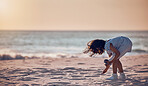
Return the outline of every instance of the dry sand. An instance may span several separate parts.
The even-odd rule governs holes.
[[[0,86],[49,86],[131,86],[148,86],[148,55],[136,55],[134,56],[125,56],[121,58],[121,62],[123,63],[124,70],[127,77],[127,79],[123,81],[124,80],[119,80],[113,81],[109,80],[105,80],[105,78],[109,78],[112,73],[112,68],[110,68],[106,74],[102,75],[100,75],[102,71],[105,67],[103,61],[106,58],[58,58],[38,59],[34,59],[18,60],[1,60],[0,63]]]

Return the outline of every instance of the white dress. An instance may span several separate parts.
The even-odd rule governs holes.
[[[132,43],[130,39],[126,37],[122,36],[114,38],[113,38],[107,41],[106,41],[105,45],[105,49],[108,55],[112,54],[112,57],[108,60],[110,61],[115,57],[115,53],[112,51],[111,51],[110,47],[110,43],[112,43],[115,48],[120,52],[120,56],[116,59],[119,59],[128,52],[131,52],[132,48]]]

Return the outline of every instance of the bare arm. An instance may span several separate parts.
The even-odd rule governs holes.
[[[107,71],[110,67],[110,65],[107,65],[105,69],[103,70],[102,74],[106,73]]]
[[[112,63],[120,56],[120,52],[114,47],[112,43],[110,43],[110,48],[115,54],[115,56],[112,61],[109,62],[107,66],[106,64],[106,67],[102,73],[102,74],[106,73],[109,68],[111,63]],[[109,56],[110,56],[110,55],[109,54]]]
[[[111,62],[110,60],[110,64],[114,62],[120,55],[120,52],[114,47],[112,43],[110,43],[110,48],[115,54],[115,56]]]

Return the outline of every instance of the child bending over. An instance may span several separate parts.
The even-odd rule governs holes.
[[[125,79],[125,73],[124,75],[122,64],[119,59],[128,52],[131,52],[132,47],[132,43],[130,39],[126,37],[121,36],[119,37],[113,38],[106,41],[104,40],[99,39],[93,40],[87,43],[87,47],[85,51],[83,52],[86,53],[91,53],[90,57],[91,56],[93,56],[95,54],[99,54],[101,55],[106,49],[106,51],[109,56],[110,57],[112,57],[108,60],[106,59],[103,61],[107,64],[105,64],[106,68],[103,72],[102,74],[106,72],[107,72],[107,71],[112,63],[113,72],[112,76],[110,78],[106,78],[110,80],[114,80],[118,79],[117,70],[118,69],[120,74],[119,79]]]

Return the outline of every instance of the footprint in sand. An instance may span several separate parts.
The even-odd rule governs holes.
[[[31,81],[35,79],[40,79],[38,78],[28,77],[24,77],[17,80],[20,81]]]
[[[51,86],[49,85],[54,86],[66,86],[72,84],[68,82],[50,82],[46,85]]]
[[[76,63],[79,65],[84,65],[86,63]]]

